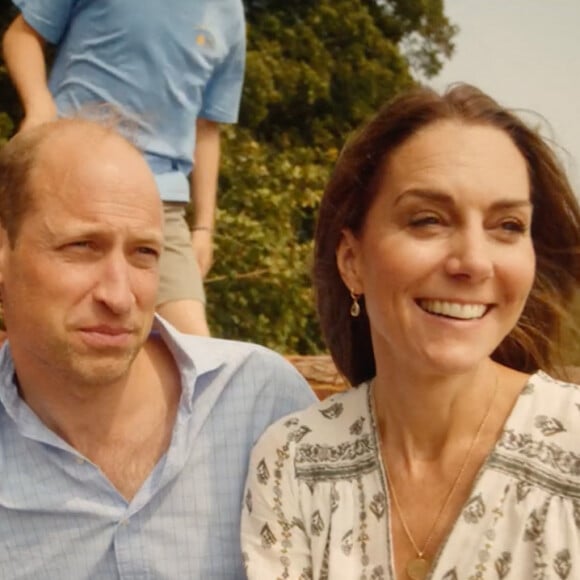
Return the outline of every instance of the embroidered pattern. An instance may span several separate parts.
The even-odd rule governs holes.
[[[548,437],[566,431],[561,421],[556,418],[552,417],[548,417],[544,415],[540,415],[536,417],[534,423],[535,427],[539,429],[544,436]]]
[[[506,578],[510,572],[511,568],[511,554],[508,552],[504,552],[495,560],[495,568],[497,575],[500,580]]]
[[[471,524],[475,524],[485,515],[486,511],[485,505],[482,498],[481,493],[479,495],[469,500],[463,512],[463,516],[465,521]]]
[[[378,469],[377,454],[373,439],[368,435],[364,435],[354,440],[332,445],[301,443],[296,449],[295,465],[297,478],[312,480],[329,480],[350,478]]]

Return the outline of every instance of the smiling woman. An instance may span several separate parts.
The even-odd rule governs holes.
[[[243,515],[242,537],[249,579],[281,577],[361,579],[462,579],[531,578],[550,568],[562,578],[580,576],[580,474],[574,467],[580,452],[579,389],[548,376],[559,362],[564,314],[580,285],[580,208],[551,149],[523,122],[473,86],[460,85],[441,96],[428,89],[415,89],[385,106],[345,148],[323,196],[315,242],[314,277],[322,329],[337,369],[355,386],[269,428],[253,451]]]
[[[517,323],[533,283],[535,262],[530,231],[531,216],[530,187],[524,158],[506,134],[490,126],[468,125],[452,120],[434,123],[420,130],[396,149],[386,161],[376,195],[358,232],[345,228],[337,249],[337,264],[345,286],[357,295],[364,296],[376,364],[392,377],[393,369],[402,374],[404,365],[412,376],[419,368],[422,375],[468,371],[495,348]]]

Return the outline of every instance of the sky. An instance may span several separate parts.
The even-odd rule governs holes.
[[[428,83],[437,89],[442,89],[452,82],[464,81],[478,86],[503,105],[511,108],[530,110],[542,116],[540,118],[524,112],[526,120],[541,128],[543,134],[556,142],[563,150],[556,149],[567,170],[578,197],[580,197],[580,42],[577,37],[580,24],[580,0],[445,0],[445,12],[451,21],[461,28],[455,39],[455,53],[437,77]]]

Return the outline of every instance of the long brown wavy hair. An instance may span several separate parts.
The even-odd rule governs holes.
[[[340,156],[322,198],[315,236],[315,249],[313,273],[316,301],[323,334],[337,368],[354,386],[375,376],[375,363],[368,318],[364,306],[358,319],[349,315],[351,299],[337,268],[336,253],[343,229],[348,228],[356,235],[360,233],[368,211],[377,193],[386,163],[395,150],[425,126],[443,120],[453,120],[469,124],[486,125],[500,129],[508,135],[526,160],[531,186],[531,199],[534,209],[531,232],[537,263],[535,280],[523,312],[517,324],[492,355],[497,362],[524,372],[534,372],[540,368],[551,372],[561,361],[561,333],[568,308],[580,286],[580,209],[564,170],[551,148],[536,131],[529,127],[516,115],[473,86],[460,83],[441,95],[428,88],[416,88],[397,97],[382,108],[346,145]]]

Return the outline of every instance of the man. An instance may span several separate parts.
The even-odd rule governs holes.
[[[245,27],[242,0],[137,0],[90,2],[79,0],[13,0],[21,12],[6,31],[3,44],[5,61],[22,102],[25,115],[21,129],[30,128],[59,116],[74,115],[92,105],[110,104],[134,121],[137,138],[156,179],[165,207],[165,251],[162,257],[158,312],[182,331],[203,335],[209,335],[205,312],[205,297],[202,281],[212,264],[214,222],[220,147],[219,123],[231,123],[237,120],[245,63]],[[57,46],[54,63],[47,85],[44,52],[46,42]],[[187,177],[190,173],[194,226],[191,233],[185,220],[185,209],[190,190]]]
[[[88,121],[67,119],[48,123],[21,133],[0,150],[0,288],[8,339],[0,351],[0,578],[76,579],[157,578],[230,580],[244,577],[239,544],[239,516],[250,448],[263,429],[280,416],[309,404],[314,398],[308,386],[287,362],[267,349],[253,345],[182,334],[154,314],[158,279],[158,260],[162,247],[162,210],[153,176],[138,151],[112,130]]]

